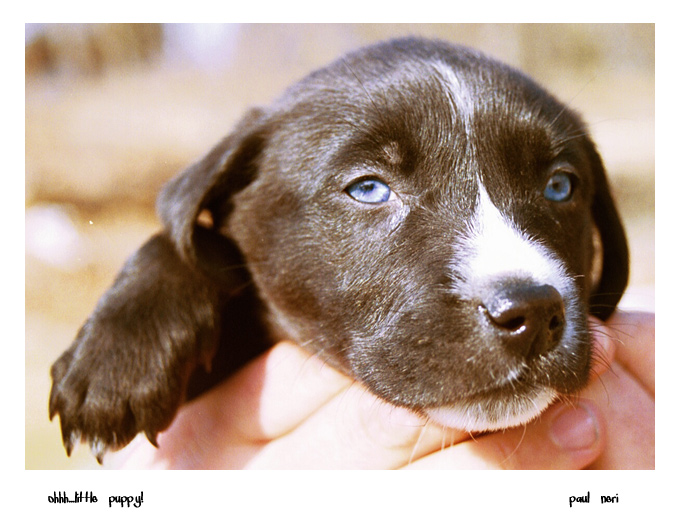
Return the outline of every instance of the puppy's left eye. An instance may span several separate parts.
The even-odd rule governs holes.
[[[548,200],[556,202],[565,202],[571,199],[573,192],[574,185],[571,174],[562,171],[554,173],[548,181],[543,193],[545,198]]]
[[[346,188],[346,193],[356,201],[369,204],[377,204],[386,202],[390,199],[392,192],[388,185],[376,179],[363,179],[355,182]]]

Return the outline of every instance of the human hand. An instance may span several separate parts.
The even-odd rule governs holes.
[[[610,370],[600,376],[600,381],[590,385],[582,395],[597,404],[602,413],[607,426],[607,436],[605,448],[602,454],[589,469],[654,469],[655,465],[655,315],[650,313],[617,311],[607,322],[605,333],[611,335],[611,340],[615,342],[616,356]]]
[[[532,469],[537,468],[576,469],[588,466],[605,450],[604,418],[596,404],[585,399],[556,405],[527,426],[472,438],[466,433],[443,429],[406,410],[392,406],[373,396],[361,386],[290,343],[280,343],[216,389],[184,407],[169,430],[158,436],[159,450],[154,449],[141,438],[106,462],[127,468],[139,467],[188,469],[227,468],[449,468],[453,469],[494,468]],[[598,334],[594,382],[613,362],[614,342],[606,334]],[[610,456],[604,463],[615,462]]]
[[[655,469],[655,315],[650,313],[617,311],[605,324],[593,318],[591,324],[595,346],[595,373],[586,389],[578,395],[574,403],[586,407],[596,420],[601,422],[597,425],[600,439],[581,455],[591,455],[595,449],[602,449],[602,454],[587,468],[592,469]],[[566,469],[570,464],[574,467],[577,459],[570,459],[576,452],[561,452],[547,442],[553,435],[548,431],[541,432],[541,424],[551,421],[552,414],[559,414],[554,407],[527,426],[526,436],[519,450],[526,454],[526,459],[518,459],[517,452],[502,465],[524,470],[530,467],[547,468],[551,466],[541,464],[543,457],[546,461],[553,450],[561,458],[552,468]],[[452,467],[461,458],[454,453],[456,449],[472,448],[479,452],[479,447],[464,442],[449,453],[444,452],[436,454],[438,467],[447,467],[444,459],[449,458],[448,467]],[[488,442],[499,443],[500,448],[508,450],[508,441],[522,429],[516,428],[507,432],[493,434],[483,439]],[[565,418],[563,425],[578,430],[578,416],[576,411],[574,417]],[[575,434],[573,440],[587,441],[589,433],[584,429],[582,438]],[[531,453],[535,445],[542,447],[541,453]]]

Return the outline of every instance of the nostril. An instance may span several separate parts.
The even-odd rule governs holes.
[[[491,300],[489,304],[483,306],[490,320],[497,326],[502,329],[512,332],[519,330],[524,326],[527,319],[525,315],[525,311],[524,306],[501,294],[500,296]]]
[[[551,319],[549,326],[549,329],[552,331],[558,330],[562,328],[564,326],[564,322],[563,313],[558,315],[557,312]]]
[[[540,355],[554,348],[561,339],[565,324],[564,305],[560,294],[555,288],[549,285],[528,284],[526,282],[507,284],[496,290],[481,304],[494,336],[505,348],[524,357]]]
[[[519,330],[525,324],[525,319],[522,315],[518,317],[509,319],[509,320],[499,323],[500,326],[511,331],[515,331]]]

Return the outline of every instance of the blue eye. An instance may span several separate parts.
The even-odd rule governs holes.
[[[352,184],[346,188],[346,192],[354,199],[359,202],[370,204],[377,204],[389,201],[391,190],[385,183],[375,179],[363,179]]]
[[[549,180],[543,192],[545,199],[556,202],[564,202],[570,200],[573,192],[573,188],[572,177],[568,174],[564,172],[556,172]]]

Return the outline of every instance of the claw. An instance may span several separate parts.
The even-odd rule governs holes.
[[[149,430],[145,430],[145,434],[148,440],[155,448],[159,448],[157,441],[157,433],[153,432]]]
[[[79,443],[81,435],[78,430],[69,431],[71,430],[64,430],[62,427],[62,436],[63,444],[65,448],[68,457],[70,457],[74,449]]]
[[[99,439],[96,438],[90,441],[90,448],[98,463],[101,465],[103,464],[103,459],[108,450],[106,443]]]

